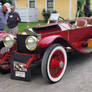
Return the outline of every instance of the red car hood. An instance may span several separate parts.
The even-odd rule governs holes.
[[[33,29],[36,33],[44,35],[42,34],[51,34],[52,35],[54,31],[56,33],[57,31],[57,34],[59,30],[61,32],[66,31],[71,29],[71,25],[68,23],[50,23],[52,24],[48,24],[35,27]]]

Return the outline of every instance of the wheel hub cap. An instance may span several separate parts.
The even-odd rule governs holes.
[[[62,69],[64,64],[61,60],[60,65],[61,70]]]

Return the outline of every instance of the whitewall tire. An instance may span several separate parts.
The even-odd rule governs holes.
[[[67,54],[64,48],[65,47],[60,46],[62,45],[56,44],[51,45],[45,52],[42,60],[41,68],[42,74],[44,79],[50,83],[54,83],[57,82],[62,79],[63,76],[65,72],[67,65]]]

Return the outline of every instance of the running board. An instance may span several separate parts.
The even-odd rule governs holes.
[[[92,48],[84,47],[86,48],[84,48],[81,50],[79,51],[86,53],[91,53],[92,52]]]

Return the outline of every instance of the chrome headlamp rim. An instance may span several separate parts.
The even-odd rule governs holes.
[[[34,36],[28,36],[25,41],[25,45],[26,47],[29,51],[33,51],[36,50],[36,49],[38,45],[38,39]],[[28,48],[28,41],[31,37],[35,42],[35,47],[33,48]]]
[[[15,43],[15,41],[16,41],[12,35],[8,35],[4,37],[3,40],[4,46],[7,48],[12,48]],[[11,39],[12,43],[12,45],[7,45],[5,44],[7,36],[8,37]]]

